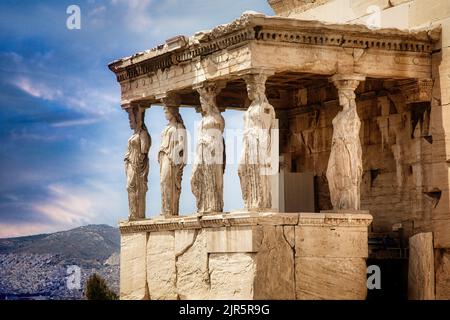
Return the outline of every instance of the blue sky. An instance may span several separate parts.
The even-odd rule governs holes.
[[[106,65],[114,60],[155,46],[176,35],[189,35],[233,20],[246,10],[253,10],[271,15],[272,11],[265,0],[155,0],[17,1],[1,0],[0,8],[0,238],[62,230],[90,223],[103,223],[114,225],[127,216],[127,200],[123,159],[127,141],[131,133],[126,115],[120,108],[119,87]],[[148,195],[148,216],[160,214],[159,169],[156,159],[160,133],[165,125],[163,113],[158,105],[147,111],[146,122],[153,140]],[[242,207],[236,164],[227,166],[225,177],[225,211]],[[195,212],[195,200],[191,193],[189,183],[192,167],[187,165],[184,175],[180,207],[183,214]],[[81,9],[81,30],[66,29],[67,6],[77,4]],[[201,118],[193,109],[183,109],[181,113],[193,140],[196,122]],[[224,115],[228,128],[242,128],[242,113],[227,110]]]

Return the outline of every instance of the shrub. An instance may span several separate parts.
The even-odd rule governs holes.
[[[108,287],[105,280],[98,275],[94,273],[89,278],[86,284],[86,298],[89,300],[117,300],[118,298],[117,294]]]

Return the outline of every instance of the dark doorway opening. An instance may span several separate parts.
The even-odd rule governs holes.
[[[367,300],[407,300],[408,280],[408,259],[404,258],[392,259],[379,259],[369,258],[367,261],[367,265],[378,265],[381,271],[381,289],[374,289],[368,290]]]

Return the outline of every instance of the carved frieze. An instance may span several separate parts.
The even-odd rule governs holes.
[[[131,58],[127,58],[113,62],[108,66],[116,75],[119,82],[137,78],[143,75],[155,73],[159,70],[163,70],[175,65],[180,64],[210,55],[224,49],[236,47],[252,41],[277,42],[313,46],[325,46],[349,48],[370,49],[388,51],[425,53],[431,53],[432,47],[432,41],[426,32],[404,32],[390,29],[375,31],[359,25],[333,25],[325,24],[315,21],[304,21],[275,17],[269,17],[259,14],[244,14],[238,19],[228,24],[218,26],[210,31],[200,33],[189,39],[179,36],[168,40],[164,48],[150,51],[148,60],[143,54],[135,63]],[[168,50],[169,45],[172,50]]]
[[[225,227],[236,226],[278,225],[296,225],[303,226],[307,225],[333,227],[367,227],[372,222],[372,218],[367,211],[360,211],[357,213],[295,213],[255,212],[239,212],[234,212],[219,214],[207,214],[200,217],[195,215],[183,217],[173,217],[169,219],[157,218],[149,219],[138,221],[124,221],[120,223],[119,227],[121,234],[162,231]]]
[[[407,80],[400,82],[400,88],[405,98],[407,104],[423,102],[430,102],[432,99],[433,79],[418,79],[420,80],[410,79],[412,80]]]

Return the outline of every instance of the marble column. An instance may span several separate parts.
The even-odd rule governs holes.
[[[145,219],[146,201],[146,197],[149,168],[149,160],[148,156],[151,145],[151,139],[144,122],[145,108],[137,104],[129,104],[122,107],[128,113],[130,126],[133,131],[132,135],[128,141],[127,151],[124,158],[127,182],[127,186],[129,205],[129,220]]]
[[[179,213],[179,202],[181,191],[181,184],[183,175],[183,171],[186,164],[187,152],[187,135],[183,120],[179,112],[180,100],[177,95],[168,95],[160,100],[164,106],[165,117],[168,122],[166,127],[161,134],[161,143],[158,155],[158,161],[160,165],[160,178],[161,200],[161,214],[166,217],[177,216]]]
[[[222,212],[223,208],[223,176],[225,168],[225,148],[223,135],[225,124],[224,119],[219,110],[215,99],[223,87],[223,84],[215,83],[206,83],[196,88],[200,96],[202,119],[198,129],[198,137],[194,165],[191,180],[191,188],[193,193],[196,198],[197,212],[200,214],[208,212]]]
[[[273,141],[272,132],[276,125],[275,118],[275,112],[273,106],[269,103],[265,93],[266,87],[267,74],[261,73],[248,75],[244,77],[247,85],[248,96],[251,103],[244,115],[244,126],[243,147],[238,172],[240,179],[242,194],[246,210],[259,211],[270,210],[272,206],[271,191],[271,183],[270,176],[272,172],[273,161],[278,161],[278,154],[274,158],[272,155],[272,145]]]
[[[355,91],[359,84],[366,77],[359,75],[345,75],[337,74],[330,79],[338,89],[339,103],[342,108],[333,120],[333,133],[331,151],[326,174],[329,186],[332,205],[334,210],[360,210],[360,185],[363,171],[362,164],[362,152],[360,138],[360,131],[361,123],[357,111]]]

